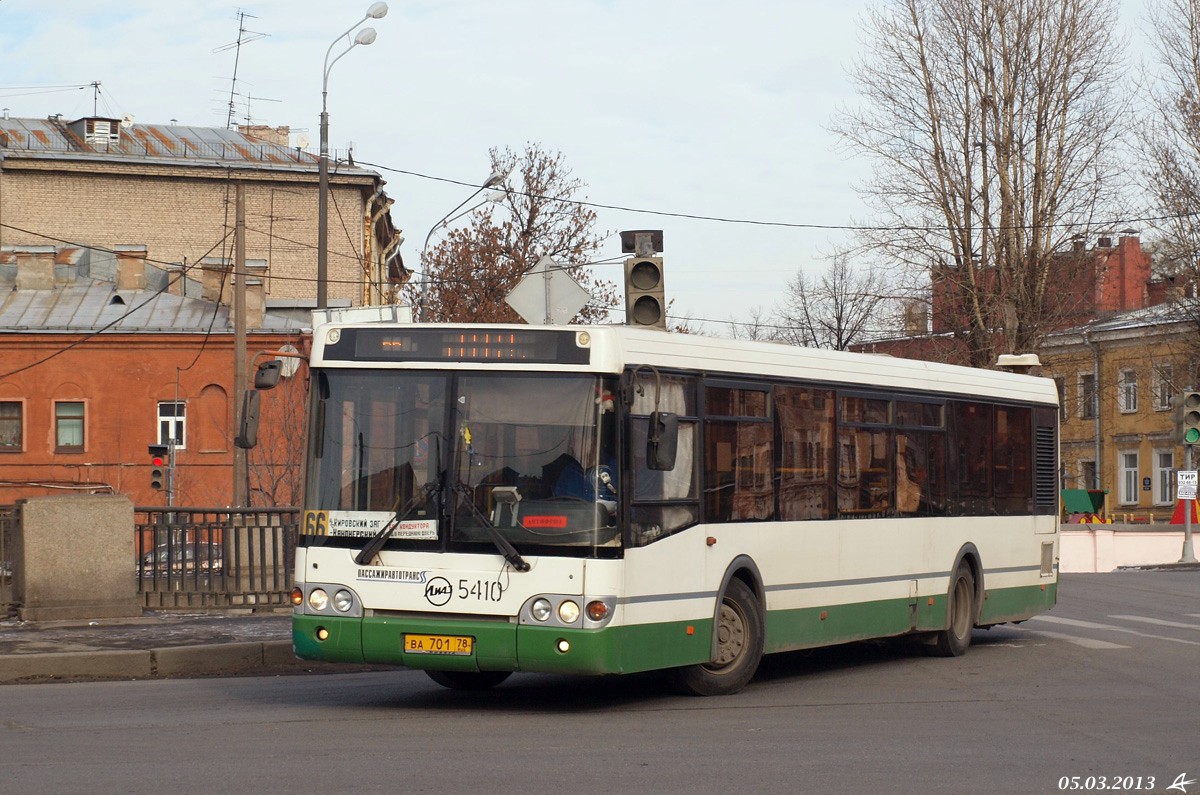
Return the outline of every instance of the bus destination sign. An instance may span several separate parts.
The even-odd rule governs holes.
[[[558,364],[589,364],[589,349],[578,345],[575,331],[543,330],[516,331],[510,330],[468,330],[419,328],[415,329],[389,328],[343,328],[339,341],[326,347],[325,356],[326,360],[396,362],[468,362]]]

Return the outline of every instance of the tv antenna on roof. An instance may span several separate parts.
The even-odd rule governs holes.
[[[237,41],[214,49],[214,53],[227,51],[231,49],[235,50],[235,58],[226,125],[227,128],[233,129],[236,112],[235,102],[238,66],[240,58],[240,50],[242,45],[265,37],[270,34],[261,33],[247,30],[244,23],[247,17],[258,18],[239,9],[238,13],[239,29]]]

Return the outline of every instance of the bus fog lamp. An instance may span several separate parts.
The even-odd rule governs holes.
[[[565,653],[569,652],[570,648],[570,643],[565,639],[559,639],[556,644],[557,651],[561,653]]]
[[[353,595],[347,590],[343,589],[338,591],[334,594],[333,601],[333,605],[336,610],[343,613],[349,611],[353,606],[354,602]]]
[[[311,591],[308,596],[308,604],[311,609],[319,611],[324,610],[328,606],[329,600],[328,593],[322,589],[318,588]]]
[[[532,604],[530,610],[533,617],[538,621],[543,622],[548,620],[552,613],[552,606],[548,599],[542,598],[537,598]]]
[[[323,627],[318,627],[315,631],[315,636],[318,641],[324,641],[328,639],[330,633],[327,628]]]
[[[579,619],[580,611],[578,604],[570,600],[565,600],[558,606],[558,617],[563,623],[570,624],[575,622]]]
[[[589,619],[596,622],[603,621],[608,615],[609,610],[608,606],[604,601],[596,600],[588,603],[586,607],[586,614]]]

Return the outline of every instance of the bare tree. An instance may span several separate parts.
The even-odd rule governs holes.
[[[1074,233],[1086,232],[1118,174],[1112,150],[1123,111],[1115,96],[1121,74],[1111,30],[1115,12],[1113,0],[884,0],[864,18],[869,54],[853,70],[863,106],[840,112],[833,127],[854,150],[870,158],[874,172],[861,189],[877,215],[876,231],[864,232],[864,243],[878,254],[929,274],[942,310],[953,313],[955,330],[964,340],[969,364],[988,367],[999,351],[1034,351],[1044,334],[1055,326],[1062,300],[1051,292],[1072,260],[1054,255]]]
[[[1177,299],[1189,318],[1200,327],[1200,301],[1196,288],[1200,281],[1200,176],[1200,0],[1159,0],[1149,6],[1153,45],[1157,52],[1157,68],[1149,94],[1154,112],[1139,129],[1146,187],[1155,206],[1160,237],[1155,246],[1156,264],[1165,275],[1174,278],[1178,286]]]
[[[801,270],[789,281],[784,305],[777,307],[778,325],[773,337],[795,345],[845,350],[878,334],[887,323],[881,323],[881,314],[889,302],[884,279],[880,271],[870,268],[857,272],[851,267],[846,256],[835,256],[826,271],[818,276],[810,276]]]
[[[469,215],[466,226],[451,230],[437,246],[426,252],[422,264],[423,278],[404,287],[407,298],[418,306],[427,279],[429,320],[443,322],[520,323],[521,319],[504,301],[505,296],[543,256],[551,256],[592,294],[592,300],[575,319],[582,322],[606,319],[608,308],[618,304],[616,285],[595,279],[587,264],[604,239],[593,231],[597,214],[577,201],[585,183],[572,176],[560,153],[547,151],[531,143],[519,154],[507,148],[490,150],[493,171],[511,175],[500,203],[488,203]]]
[[[762,306],[751,307],[746,321],[737,321],[731,317],[729,322],[732,339],[767,341],[778,339],[778,328],[775,321]]]

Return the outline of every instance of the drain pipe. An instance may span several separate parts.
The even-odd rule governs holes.
[[[1103,468],[1102,455],[1100,404],[1100,354],[1098,344],[1090,339],[1090,329],[1084,329],[1082,335],[1085,346],[1091,347],[1093,355],[1093,366],[1094,404],[1093,408],[1094,416],[1094,440],[1095,482],[1091,487],[1097,490],[1101,489]]]

